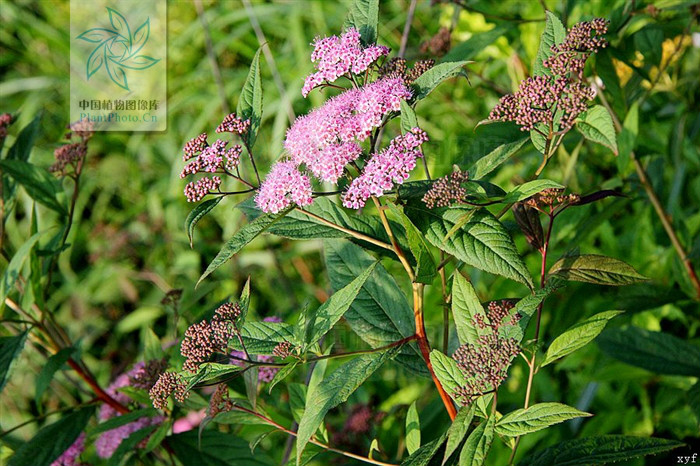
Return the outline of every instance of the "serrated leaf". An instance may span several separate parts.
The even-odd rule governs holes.
[[[210,274],[230,259],[244,247],[273,224],[285,216],[291,209],[290,207],[277,214],[267,214],[257,218],[251,222],[242,227],[232,238],[227,241],[199,279],[196,286],[197,286]]]
[[[0,169],[6,174],[10,176],[18,183],[24,187],[28,195],[37,202],[63,215],[67,214],[65,208],[57,199],[58,187],[56,181],[47,170],[21,160],[15,159],[0,160]]]
[[[460,344],[476,344],[479,337],[488,333],[487,331],[474,324],[476,315],[481,315],[486,322],[488,319],[471,283],[458,272],[455,272],[453,280],[451,298],[451,308]]]
[[[680,447],[683,443],[672,440],[653,438],[618,435],[605,435],[596,437],[590,437],[565,441],[535,453],[522,460],[518,466],[583,466],[606,465],[619,461],[628,460],[652,454],[659,454]]]
[[[461,444],[467,433],[475,413],[475,405],[473,404],[470,406],[461,408],[452,424],[448,430],[447,435],[447,441],[444,455],[442,465],[444,465],[452,454],[456,451]]]
[[[420,448],[421,440],[420,423],[415,400],[408,408],[406,419],[405,437],[406,447],[410,456],[412,454]]]
[[[23,348],[29,331],[25,331],[17,335],[8,337],[0,337],[0,391],[1,393],[9,378],[9,376],[16,360]]]
[[[526,409],[518,409],[503,416],[496,424],[496,433],[506,436],[515,437],[531,433],[574,418],[592,416],[590,414],[564,404],[551,402],[549,403],[539,403],[531,406]]]
[[[273,349],[279,343],[286,341],[295,342],[293,328],[288,324],[281,322],[266,322],[246,322],[240,329],[240,333],[246,348],[250,354],[272,354]],[[238,341],[235,338],[232,343],[235,349],[242,350]]]
[[[48,387],[56,372],[59,371],[70,358],[75,351],[75,348],[70,347],[61,349],[47,360],[35,382],[35,400],[38,406],[41,406],[41,397]]]
[[[183,466],[238,466],[242,464],[249,466],[268,466],[274,463],[264,452],[251,453],[248,442],[231,434],[224,433],[213,430],[202,431],[201,439],[196,431],[191,431],[171,436],[168,443],[171,447],[175,456],[179,459]]]
[[[377,37],[379,0],[354,0],[342,29],[355,28],[360,34],[360,38],[364,45],[367,45],[376,43]]]
[[[700,348],[679,338],[666,333],[650,331],[637,327],[608,329],[599,336],[596,341],[602,351],[611,357],[632,365],[660,374],[681,375],[696,377],[700,374]]]
[[[376,370],[386,361],[394,357],[398,352],[398,348],[392,348],[391,350],[375,353],[366,354],[356,358],[342,365],[321,382],[317,388],[307,396],[304,412],[299,423],[296,443],[297,461],[299,464],[301,455],[306,445],[321,424],[326,413],[331,409],[346,401],[353,392]]]
[[[260,57],[261,49],[258,49],[251,63],[248,74],[240,94],[237,109],[237,114],[239,118],[250,120],[250,128],[241,137],[251,149],[254,146],[262,119],[263,101],[262,88],[260,70]]]
[[[544,75],[551,75],[551,72],[543,66],[543,62],[552,55],[551,47],[562,43],[566,37],[566,29],[557,16],[550,11],[546,11],[546,18],[545,29],[542,35],[533,67],[533,76]]]
[[[308,347],[319,341],[340,319],[350,307],[369,277],[373,274],[377,261],[366,269],[356,278],[343,288],[332,294],[330,298],[323,303],[315,313],[314,323],[306,342],[305,346]]]
[[[557,337],[551,344],[547,350],[542,366],[545,366],[558,359],[570,354],[586,345],[600,334],[610,320],[624,311],[605,311],[597,314],[588,319],[576,324]]]
[[[434,372],[444,389],[454,400],[457,389],[464,386],[466,382],[466,378],[458,366],[456,361],[438,350],[433,349],[430,354],[430,359]]]
[[[289,376],[296,368],[300,362],[298,359],[294,359],[294,360],[288,363],[278,371],[268,385],[268,393],[271,393],[273,388],[279,383]]]
[[[549,276],[557,276],[567,280],[584,282],[602,285],[621,286],[647,280],[647,278],[640,274],[631,266],[620,260],[605,256],[588,254],[590,255],[583,255],[563,257],[552,266],[549,271]]]
[[[463,60],[461,61],[440,63],[434,66],[425,72],[411,84],[416,90],[414,97],[416,101],[423,99],[433,91],[440,84],[447,79],[459,75],[466,64],[471,62]]]
[[[469,265],[488,272],[506,277],[527,285],[531,289],[535,288],[532,279],[510,236],[502,225],[491,213],[484,209],[476,211],[465,225],[449,238],[445,239],[448,232],[466,211],[462,208],[429,209],[421,203],[413,203],[406,206],[405,211],[414,224],[422,231],[433,245],[450,254]]]
[[[468,437],[460,454],[459,462],[459,466],[482,466],[484,463],[489,452],[494,436],[495,416],[490,416],[486,421],[477,426],[474,430]]]
[[[243,367],[233,364],[209,363],[202,363],[196,376],[197,380],[197,384],[210,383],[213,381],[219,381],[223,377],[243,371]]]
[[[400,105],[400,112],[401,130],[403,135],[411,131],[413,128],[418,127],[417,117],[415,112],[411,106],[404,100],[401,100]]]
[[[394,279],[381,264],[378,264],[370,277],[365,283],[351,307],[344,315],[345,319],[358,336],[374,348],[383,346],[415,334],[413,311]],[[332,287],[337,290],[344,287],[358,276],[367,268],[377,261],[357,245],[344,240],[325,240],[324,245],[324,257]],[[416,347],[407,344],[395,360],[410,369],[421,374],[427,374],[424,363]]]
[[[57,421],[40,429],[33,438],[19,447],[8,461],[7,466],[45,465],[49,465],[74,443],[87,424],[94,411],[94,407],[87,407],[63,417]]]
[[[12,257],[3,274],[2,279],[0,282],[0,310],[4,307],[5,299],[19,277],[25,262],[27,258],[38,241],[43,234],[43,232],[38,232],[33,235],[19,247]]]
[[[515,326],[507,322],[510,319],[505,319],[503,324],[499,327],[499,335],[503,338],[514,338],[519,344],[524,337],[528,325],[537,308],[552,292],[556,290],[560,285],[553,281],[545,285],[545,288],[537,290],[532,294],[518,301],[513,308],[509,312],[510,318],[516,314],[520,316]]]
[[[210,199],[200,203],[189,213],[185,221],[185,229],[188,236],[190,247],[193,248],[193,235],[196,224],[215,207],[220,203],[224,196],[221,196],[216,198]]]
[[[617,139],[611,115],[605,107],[601,105],[597,105],[580,114],[576,121],[576,129],[587,139],[591,141],[602,145],[612,150],[616,156],[618,154]]]
[[[539,179],[530,181],[518,186],[506,195],[502,202],[509,204],[522,201],[546,189],[564,189],[564,186],[551,180],[543,179]]]

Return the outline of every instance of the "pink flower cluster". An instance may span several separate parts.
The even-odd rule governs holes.
[[[102,433],[95,443],[98,456],[105,459],[111,457],[123,440],[127,438],[133,433],[146,427],[159,424],[163,422],[165,418],[161,416],[143,417],[114,429]],[[113,383],[106,389],[107,393],[120,403],[126,405],[132,400],[126,395],[117,389],[131,385],[130,378],[144,370],[145,366],[144,362],[139,362],[129,371],[117,377]],[[103,421],[122,415],[112,407],[106,404],[101,407],[98,420]]]
[[[420,145],[428,140],[427,134],[419,128],[415,127],[409,132],[393,139],[387,147],[378,153],[373,155],[366,164],[361,175],[353,180],[343,198],[343,203],[345,207],[357,209],[361,208],[371,196],[380,196],[393,188],[395,184],[402,184],[409,176],[416,164],[416,159],[423,156],[420,150]]]
[[[383,117],[393,111],[399,111],[401,101],[410,98],[412,93],[400,77],[388,77],[367,85],[362,88],[349,90],[329,100],[321,107],[298,119],[289,130],[284,145],[291,158],[276,164],[262,185],[256,199],[257,205],[265,212],[276,213],[293,203],[306,206],[312,202],[310,178],[299,170],[302,165],[319,180],[336,183],[343,174],[345,166],[359,157],[363,151],[359,143],[367,139],[375,128],[381,126]]]
[[[81,455],[85,448],[85,441],[86,435],[83,431],[78,437],[72,445],[66,450],[55,460],[51,464],[51,466],[76,466],[79,464],[78,459],[80,455]]]
[[[301,173],[294,162],[290,161],[282,161],[275,164],[272,168],[267,177],[260,187],[255,199],[257,204],[264,212],[271,213],[277,213],[294,203],[300,206],[310,205],[313,201],[311,183],[309,177]]]
[[[331,83],[340,77],[351,73],[358,74],[367,70],[372,63],[382,56],[388,55],[389,49],[384,46],[372,45],[364,48],[360,42],[360,33],[354,28],[350,28],[339,37],[333,36],[322,38],[316,38],[313,43],[314,47],[311,57],[312,62],[318,62],[316,66],[317,72],[313,73],[306,78],[301,94],[306,97],[312,89],[325,82]]]

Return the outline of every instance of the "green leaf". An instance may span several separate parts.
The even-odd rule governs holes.
[[[241,137],[250,149],[254,146],[262,119],[263,103],[262,88],[260,70],[260,57],[261,49],[258,49],[251,63],[247,77],[240,94],[237,109],[237,114],[239,118],[250,119],[250,128]]]
[[[502,225],[491,213],[484,209],[476,211],[466,223],[454,234],[445,240],[446,235],[467,210],[459,208],[428,209],[423,203],[413,203],[406,206],[405,210],[407,214],[433,245],[450,254],[469,265],[488,272],[506,277],[525,284],[531,289],[535,288],[532,279],[510,236]]]
[[[196,384],[210,383],[213,381],[219,381],[222,377],[237,373],[243,370],[243,367],[233,364],[227,364],[215,363],[204,363],[200,365],[200,368],[196,376]]]
[[[299,463],[301,454],[309,440],[321,424],[326,413],[331,409],[346,401],[353,392],[376,370],[386,361],[394,357],[398,353],[398,348],[392,348],[391,350],[375,353],[366,354],[356,358],[342,365],[321,382],[315,390],[307,396],[304,412],[299,423],[296,445],[297,451],[297,462]]]
[[[405,439],[407,451],[411,455],[420,448],[421,441],[420,422],[415,400],[409,407],[406,418],[406,432]]]
[[[596,437],[590,437],[565,441],[528,456],[520,462],[518,466],[583,466],[606,465],[614,462],[628,460],[652,454],[663,453],[684,445],[683,443],[672,440],[653,438],[618,435],[605,435]]]
[[[471,406],[461,408],[452,424],[448,430],[448,434],[446,447],[442,463],[443,466],[452,454],[458,449],[466,435],[475,414],[475,406],[473,403]]]
[[[417,117],[415,112],[411,106],[404,100],[401,100],[400,104],[401,130],[403,135],[411,131],[413,128],[418,127]]]
[[[700,348],[681,339],[666,333],[649,331],[638,327],[608,329],[595,340],[601,349],[609,356],[634,366],[640,367],[659,374],[682,375],[697,377],[700,372]]]
[[[12,147],[9,148],[7,154],[7,159],[14,160],[27,161],[37,138],[41,127],[40,125],[42,113],[39,113],[31,122],[20,131]]]
[[[535,312],[540,303],[560,285],[553,281],[545,285],[545,288],[537,290],[531,295],[527,296],[516,303],[513,309],[510,309],[509,316],[519,315],[520,317],[516,325],[512,325],[508,323],[502,324],[499,330],[499,335],[503,338],[514,338],[519,344],[524,337],[526,330],[531,318]]]
[[[482,329],[473,323],[476,315],[481,315],[486,322],[488,319],[471,283],[458,272],[454,272],[451,297],[451,307],[457,333],[459,340],[461,344],[476,344],[479,337],[488,333],[486,329]]]
[[[71,358],[72,354],[76,351],[75,348],[70,347],[62,349],[48,359],[36,380],[35,385],[35,400],[38,406],[41,406],[41,397],[48,387],[56,372],[62,368],[67,361]]]
[[[344,317],[355,333],[373,348],[384,346],[415,334],[413,311],[394,279],[381,264],[378,264],[373,273],[364,285]],[[357,245],[344,240],[325,240],[324,245],[324,256],[332,288],[336,290],[343,288],[374,263],[375,259]],[[416,347],[412,345],[407,345],[396,358],[399,363],[420,374],[427,374],[425,364]]]
[[[238,302],[241,312],[238,321],[239,326],[243,324],[249,310],[250,300],[250,276],[248,277],[245,284],[240,294]]]
[[[350,307],[364,285],[375,269],[377,261],[361,273],[360,275],[347,285],[335,293],[319,307],[315,314],[314,323],[306,342],[306,347],[313,345],[335,325]]]
[[[353,4],[343,25],[343,29],[354,28],[360,33],[361,40],[364,45],[375,44],[377,39],[378,18],[379,6],[379,0],[354,0]]]
[[[295,359],[288,363],[278,371],[268,385],[268,393],[271,394],[272,390],[278,383],[282,381],[290,375],[296,368],[300,363],[299,359]]]
[[[446,437],[446,433],[443,433],[440,437],[424,445],[402,462],[400,466],[426,466],[433,463],[432,460],[438,456],[441,448],[444,443]]]
[[[431,284],[437,274],[437,270],[435,262],[425,242],[422,234],[406,215],[394,204],[389,204],[391,212],[399,219],[405,230],[406,238],[412,254],[416,261],[415,273],[415,277],[414,281],[418,283]]]
[[[8,337],[0,337],[0,391],[1,393],[8,380],[15,361],[20,354],[24,346],[29,331],[25,331],[17,335]]]
[[[588,254],[590,255],[583,255],[563,257],[552,266],[549,271],[549,275],[557,276],[566,280],[583,282],[603,285],[620,286],[635,283],[648,279],[640,274],[631,266],[620,260],[605,256]]]
[[[509,192],[503,200],[504,203],[513,203],[522,201],[546,189],[563,189],[564,186],[551,180],[543,179],[539,179],[530,181],[516,187],[513,191]]]
[[[700,428],[700,380],[687,391],[688,404],[695,415],[697,423]]]
[[[30,254],[33,248],[43,233],[44,232],[38,232],[33,235],[19,247],[10,261],[2,277],[2,281],[0,283],[0,311],[4,306],[5,299],[19,277],[22,269],[27,258]]]
[[[193,248],[193,235],[195,226],[201,219],[218,205],[224,197],[220,196],[200,203],[189,213],[185,221],[185,229],[188,236],[190,247]]]
[[[618,137],[619,154],[617,160],[618,169],[623,176],[626,176],[630,170],[631,155],[636,146],[639,129],[639,102],[634,102],[630,107],[623,123],[623,127]]]
[[[486,421],[477,426],[467,439],[460,454],[459,462],[459,466],[482,466],[484,463],[488,454],[493,440],[494,434],[495,416],[490,416]]]
[[[295,340],[293,329],[291,325],[281,322],[266,322],[246,322],[240,329],[241,336],[247,350],[251,354],[271,354],[277,344],[286,341],[294,342]],[[243,350],[238,342],[235,338],[232,345],[238,350]]]
[[[576,324],[557,337],[551,344],[547,350],[544,360],[541,366],[545,366],[558,359],[570,354],[586,345],[600,334],[610,320],[624,311],[607,311],[596,314],[590,318]]]
[[[94,407],[87,407],[63,417],[54,423],[43,427],[33,438],[19,447],[8,461],[7,466],[49,465],[74,443],[87,424],[94,411]]]
[[[454,62],[462,60],[470,60],[473,58],[506,32],[507,28],[501,27],[496,27],[488,31],[473,34],[469,39],[453,46],[445,56],[440,59],[440,62]]]
[[[150,425],[133,432],[126,438],[122,440],[107,462],[107,466],[118,466],[123,463],[123,459],[129,454],[135,452],[138,445],[145,440],[156,430],[157,426],[155,425]]]
[[[10,159],[0,160],[0,168],[6,174],[10,176],[18,183],[24,187],[28,195],[37,202],[57,212],[62,215],[66,215],[66,209],[57,199],[58,187],[56,181],[47,170],[44,169],[22,160]]]
[[[451,397],[455,398],[455,393],[459,388],[464,386],[466,382],[466,378],[458,366],[456,361],[438,350],[433,349],[430,354],[430,358],[435,374],[443,387]]]
[[[556,15],[547,10],[546,17],[545,29],[541,38],[532,73],[534,76],[543,75],[551,75],[551,72],[543,66],[543,62],[552,55],[552,46],[561,44],[566,37],[566,29]]]
[[[150,452],[161,445],[163,441],[172,428],[173,422],[172,420],[167,420],[160,424],[148,440],[146,445],[143,450],[144,454]]]
[[[251,453],[248,442],[232,435],[212,430],[204,430],[199,439],[197,430],[195,430],[171,436],[168,443],[171,447],[175,456],[179,459],[183,466],[242,466],[268,466],[274,463],[272,459],[262,452]]]
[[[415,80],[412,84],[416,91],[414,96],[416,101],[423,99],[428,95],[440,84],[447,79],[458,75],[463,72],[462,67],[471,62],[462,60],[454,62],[443,62],[432,67]]]
[[[512,123],[500,122],[490,122],[476,129],[478,136],[469,149],[470,154],[472,153],[479,158],[467,169],[471,179],[481,179],[506,161],[527,143],[528,138],[527,133],[523,133],[517,126]]]
[[[606,108],[600,105],[596,105],[580,115],[576,120],[576,129],[587,139],[591,141],[602,145],[610,149],[617,155],[618,153],[617,140],[611,115]]]
[[[518,409],[503,416],[496,424],[496,433],[510,437],[515,437],[531,433],[574,418],[591,416],[591,413],[586,413],[564,404],[551,402],[547,403],[540,403],[533,405],[526,409]]]
[[[251,222],[242,227],[232,238],[227,241],[199,279],[196,286],[198,286],[205,278],[231,258],[245,246],[273,224],[285,216],[291,209],[291,207],[277,214],[267,214],[257,218]]]

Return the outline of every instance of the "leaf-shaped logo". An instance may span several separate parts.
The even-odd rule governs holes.
[[[126,70],[144,70],[158,63],[161,60],[139,53],[146,44],[150,36],[150,18],[146,19],[132,34],[131,29],[124,15],[112,8],[107,7],[111,28],[100,27],[89,29],[80,34],[76,38],[90,43],[97,44],[88,57],[86,65],[86,76],[88,80],[104,66],[110,79],[118,86],[128,91],[129,90]]]

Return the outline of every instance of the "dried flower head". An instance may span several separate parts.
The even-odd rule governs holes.
[[[426,53],[432,56],[440,57],[446,54],[450,50],[451,44],[451,34],[450,29],[446,27],[442,27],[435,35],[421,45],[420,49],[421,53]]]
[[[70,169],[75,170],[78,165],[82,163],[87,153],[87,146],[85,142],[79,142],[75,143],[72,143],[61,146],[54,151],[55,163],[49,167],[49,171],[64,176],[70,172]]]
[[[277,344],[273,350],[273,355],[277,357],[282,359],[286,358],[291,355],[295,347],[291,342],[285,341]]]
[[[472,324],[480,330],[480,335],[475,344],[468,343],[461,346],[457,349],[453,356],[462,372],[467,379],[466,384],[458,389],[455,395],[462,404],[468,405],[477,397],[489,391],[496,390],[505,379],[512,359],[519,353],[520,349],[517,341],[512,338],[504,338],[499,335],[499,329],[503,324],[516,325],[521,317],[518,313],[511,314],[514,304],[508,300],[489,303],[486,317],[478,313],[473,320]]]
[[[586,61],[591,54],[606,46],[607,42],[602,36],[606,33],[608,24],[606,20],[598,18],[592,21],[579,23],[570,29],[564,41],[560,44],[552,47],[552,55],[543,61],[543,65],[550,73],[532,77],[522,81],[517,92],[502,97],[489,116],[490,120],[513,121],[520,126],[522,131],[529,131],[541,124],[551,128],[555,131],[568,131],[572,126],[579,115],[587,109],[588,102],[595,97],[593,89],[583,83],[583,73]]]
[[[436,60],[432,59],[425,60],[421,60],[416,62],[410,70],[405,73],[405,83],[412,83],[419,77],[434,66]]]
[[[215,391],[210,398],[208,409],[208,417],[215,417],[218,413],[227,412],[233,409],[233,401],[230,399],[228,387],[225,383],[217,384]]]
[[[564,189],[562,188],[549,188],[537,193],[524,201],[523,204],[542,212],[546,212],[546,207],[551,212],[555,207],[564,206],[575,204],[580,201],[580,195],[576,194],[563,195]]]
[[[469,176],[468,172],[463,172],[458,170],[454,172],[438,179],[435,182],[422,198],[422,200],[428,208],[444,207],[456,203],[463,202],[467,199],[468,191],[462,185],[469,180]]]
[[[149,395],[155,408],[163,410],[168,408],[168,398],[172,395],[178,402],[183,402],[187,399],[189,395],[184,379],[179,374],[172,372],[163,372],[149,391]]]
[[[161,304],[165,305],[176,306],[179,302],[182,296],[183,290],[181,289],[173,289],[168,291],[161,301]]]

